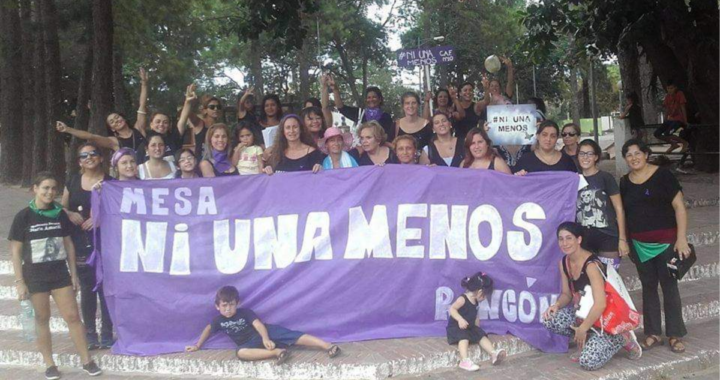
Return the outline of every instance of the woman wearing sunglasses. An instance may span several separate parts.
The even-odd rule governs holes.
[[[561,135],[564,145],[562,151],[572,158],[573,161],[578,169],[580,168],[578,158],[579,144],[581,132],[580,128],[577,124],[573,123],[568,123],[563,126]]]
[[[71,238],[75,247],[76,257],[77,274],[80,281],[81,305],[82,318],[86,328],[86,334],[88,349],[109,348],[113,343],[113,329],[109,314],[102,291],[96,292],[93,289],[96,283],[95,274],[95,269],[86,263],[95,247],[92,236],[93,221],[90,214],[91,206],[91,193],[93,186],[102,181],[113,179],[105,173],[103,165],[103,158],[98,147],[91,143],[85,143],[78,148],[77,154],[80,173],[72,176],[66,184],[62,199],[62,206],[72,223]],[[96,322],[98,295],[100,299],[102,327],[100,341],[96,329]]]
[[[202,157],[204,152],[207,132],[209,127],[221,121],[222,105],[220,99],[216,97],[208,95],[203,96],[201,100],[201,114],[197,115],[193,110],[194,106],[197,104],[196,85],[192,84],[186,88],[185,101],[177,125],[177,129],[179,134],[182,138],[183,143],[182,147],[193,149],[196,157]]]

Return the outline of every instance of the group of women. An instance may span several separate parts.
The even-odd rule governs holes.
[[[395,120],[381,109],[384,101],[379,87],[365,89],[365,109],[346,106],[332,77],[321,77],[321,100],[310,98],[300,114],[284,114],[278,96],[268,95],[262,99],[259,115],[255,115],[253,88],[246,90],[238,101],[238,124],[232,129],[221,122],[222,102],[217,97],[205,96],[198,101],[194,85],[188,86],[176,128],[171,128],[169,115],[155,112],[147,119],[147,75],[141,70],[141,98],[134,128],[120,113],[111,113],[106,120],[110,137],[96,135],[57,123],[57,130],[88,141],[76,151],[81,173],[68,180],[60,206],[51,201],[57,192],[57,181],[46,174],[35,180],[35,200],[15,218],[10,238],[19,297],[31,299],[37,314],[38,344],[51,374],[55,373],[48,328],[50,295],[56,300],[65,319],[71,324],[71,335],[86,364],[95,372],[86,350],[112,344],[112,325],[101,293],[94,293],[95,275],[86,262],[92,251],[100,245],[87,234],[93,225],[89,201],[90,190],[99,182],[112,179],[104,173],[101,148],[113,150],[110,165],[117,180],[183,179],[284,172],[330,170],[370,165],[432,165],[496,171],[523,176],[532,172],[558,171],[581,172],[589,185],[579,193],[576,220],[557,229],[560,248],[568,257],[560,264],[562,294],[544,315],[549,328],[558,334],[573,335],[583,350],[578,359],[585,369],[600,368],[624,345],[636,359],[640,356],[638,344],[634,339],[591,333],[589,328],[605,307],[602,272],[606,265],[619,265],[620,257],[630,254],[636,264],[642,281],[646,339],[641,344],[646,350],[662,343],[658,283],[662,287],[665,300],[666,329],[672,351],[682,352],[685,332],[676,281],[668,275],[663,262],[676,252],[685,257],[690,251],[685,237],[687,222],[680,185],[668,170],[648,164],[649,148],[640,140],[630,140],[621,150],[631,169],[618,186],[613,176],[598,169],[601,149],[592,139],[579,142],[580,128],[572,123],[560,128],[554,121],[544,119],[544,105],[540,99],[530,99],[539,109],[535,146],[493,146],[486,127],[480,127],[488,105],[507,103],[513,87],[509,86],[502,95],[499,81],[482,78],[487,97],[473,104],[473,84],[436,92],[433,114],[419,115],[420,97],[411,91],[401,97],[403,116]],[[43,252],[35,252],[34,226],[39,218],[54,218],[59,227],[52,238],[61,240]],[[589,317],[577,327],[570,308],[585,283],[591,285],[596,303]],[[348,119],[359,123],[356,135],[359,145],[353,146],[354,136],[333,126],[329,106],[329,91],[334,93],[335,107]],[[74,287],[82,290],[81,307],[87,334],[79,334],[77,306],[70,290]],[[94,323],[99,295],[102,314],[101,337],[99,341]],[[60,273],[39,282],[33,271],[49,268]],[[277,131],[269,142],[265,132],[273,127]],[[563,138],[564,148],[556,149],[559,136]]]

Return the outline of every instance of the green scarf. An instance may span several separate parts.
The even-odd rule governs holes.
[[[57,219],[61,211],[63,210],[61,205],[56,202],[53,202],[50,209],[38,209],[35,202],[35,199],[32,199],[29,204],[30,209],[37,214],[43,216],[53,219]]]
[[[670,244],[664,243],[653,243],[641,242],[633,239],[632,242],[638,257],[643,263],[657,256],[667,250]]]

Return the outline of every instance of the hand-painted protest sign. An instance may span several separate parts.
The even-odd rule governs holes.
[[[537,121],[537,113],[535,105],[489,105],[487,109],[488,122],[490,128],[488,134],[494,145],[528,145],[534,142],[534,137],[537,129],[536,125]]]
[[[398,66],[405,68],[416,66],[432,65],[439,64],[447,64],[455,61],[455,54],[454,47],[450,46],[441,46],[437,47],[433,47],[403,50],[398,51]]]
[[[555,231],[558,224],[574,217],[579,176],[569,173],[532,173],[522,178],[496,172],[433,167],[388,165],[317,173],[294,173],[187,180],[105,182],[100,195],[93,193],[93,215],[102,228],[103,288],[119,338],[112,351],[119,354],[148,355],[182,351],[186,345],[194,344],[203,329],[216,314],[213,295],[221,286],[234,285],[240,290],[242,306],[253,308],[263,321],[310,333],[335,342],[419,336],[444,336],[450,304],[461,294],[460,278],[483,270],[495,280],[495,290],[480,306],[481,325],[486,331],[501,334],[510,332],[542,350],[556,352],[567,350],[567,339],[547,332],[539,317],[555,301],[560,289],[558,263],[562,255],[557,246]],[[227,337],[215,336],[206,346],[210,348],[234,347]]]

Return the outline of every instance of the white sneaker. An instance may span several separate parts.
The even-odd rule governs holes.
[[[480,367],[472,362],[470,359],[465,359],[460,362],[459,367],[460,368],[464,370],[472,372],[477,371],[481,368]]]
[[[506,358],[507,354],[505,350],[501,349],[502,350],[496,351],[491,355],[491,364],[494,365],[498,364],[504,360]]]

